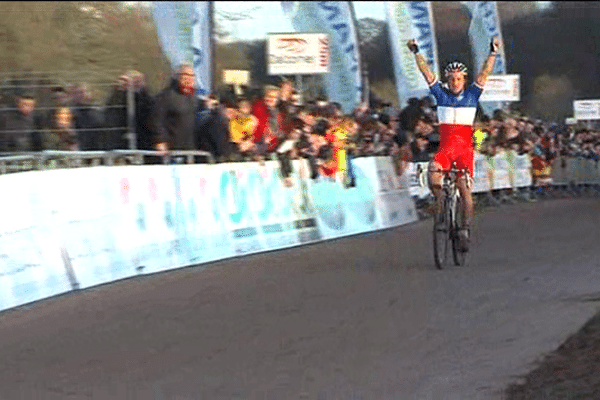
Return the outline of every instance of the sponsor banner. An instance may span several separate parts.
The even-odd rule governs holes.
[[[389,158],[380,157],[353,159],[357,186],[346,189],[338,182],[321,177],[311,181],[307,160],[294,160],[291,187],[283,186],[278,162],[205,165],[177,165],[121,166],[28,172],[1,176],[4,190],[11,195],[2,197],[0,236],[0,309],[6,309],[74,289],[94,286],[145,273],[153,273],[230,257],[293,246],[395,226],[415,220],[414,206],[409,198],[408,177],[396,177]]]
[[[107,167],[94,167],[78,169],[46,171],[40,189],[45,197],[45,205],[60,249],[65,260],[65,268],[71,269],[80,288],[84,288],[132,276],[137,272],[122,250],[115,226],[119,226],[128,214],[121,212],[117,206],[118,196],[125,195],[120,186],[115,186],[115,190],[111,191],[112,174],[117,171]],[[126,239],[134,240],[138,237],[133,231]]]
[[[503,42],[502,37],[500,20],[496,1],[462,1],[461,3],[468,11],[471,17],[470,25],[468,30],[470,39],[471,49],[474,59],[474,71],[476,76],[483,67],[485,61],[490,51],[490,44],[493,37],[496,37]],[[502,75],[506,74],[506,60],[504,51],[505,47],[501,46],[492,71],[492,75]],[[487,115],[492,115],[494,110],[502,108],[502,104],[497,101],[486,101],[480,100],[481,105]]]
[[[577,119],[573,117],[569,117],[565,119],[565,124],[568,125],[575,125],[577,123]]]
[[[420,50],[428,63],[432,72],[439,76],[439,69],[438,56],[431,1],[391,1],[385,3],[395,75],[399,101],[402,107],[406,106],[409,98],[414,97],[420,98],[429,95],[429,88],[424,78],[418,68],[413,55],[405,44],[411,39],[416,39]]]
[[[370,165],[365,165],[367,174],[370,181],[374,183],[374,189],[377,196],[376,201],[379,223],[380,228],[388,228],[398,226],[416,221],[418,219],[414,203],[409,194],[409,182],[407,174],[400,176],[397,175],[389,157],[375,157],[367,159]]]
[[[569,163],[570,168],[569,175],[571,179],[574,183],[579,183],[581,180],[580,174],[581,160],[580,158],[573,158],[572,157],[570,165]]]
[[[326,34],[278,33],[268,34],[267,46],[268,62],[268,75],[319,74],[328,73],[328,38]]]
[[[292,163],[293,171],[292,176],[293,184],[291,188],[286,188],[284,191],[286,197],[283,198],[291,208],[291,216],[299,244],[310,243],[320,241],[322,237],[317,225],[315,206],[309,191],[310,169],[307,160],[294,160]],[[273,167],[278,171],[278,166]],[[280,178],[279,171],[276,175]]]
[[[230,235],[233,248],[233,256],[237,256],[259,252],[264,250],[264,241],[258,228],[258,222],[250,211],[249,206],[249,199],[256,190],[254,186],[259,181],[256,177],[257,172],[253,167],[239,163],[214,165],[212,179],[216,178],[218,201],[218,205],[221,209],[226,228]]]
[[[365,172],[368,160],[364,158],[359,158],[352,161],[354,172],[356,176],[356,187],[345,189],[340,182],[326,177],[321,176],[315,180],[309,180],[308,189],[314,205],[318,227],[323,239],[331,239],[371,231],[379,228],[377,221],[375,195],[372,184]]]
[[[51,227],[51,221],[45,207],[46,199],[45,193],[39,189],[41,184],[45,182],[45,173],[36,171],[10,174],[1,176],[3,193],[0,197],[0,274],[0,311],[69,291],[78,285],[72,274],[68,274],[64,266],[57,238]],[[74,191],[72,186],[69,192]]]
[[[487,157],[479,153],[475,153],[474,162],[473,192],[485,192],[491,190],[493,187],[493,158],[491,164]]]
[[[509,165],[506,154],[503,150],[494,156],[494,178],[493,185],[494,189],[501,189],[512,188],[509,175]]]
[[[183,63],[192,63],[193,59],[191,47],[193,33],[192,28],[192,2],[176,1],[156,1],[152,3],[152,13],[153,17],[164,54],[169,60],[171,64],[174,68]]]
[[[298,160],[293,163],[292,187],[285,187],[279,172],[279,164],[275,161],[268,161],[262,165],[255,163],[232,163],[211,167],[218,169],[218,173],[212,172],[209,176],[215,177],[219,188],[215,193],[219,193],[215,206],[220,206],[226,229],[230,233],[232,246],[232,255],[241,255],[259,251],[279,249],[320,240],[321,236],[319,232],[312,201],[307,184],[308,170],[305,162]]]
[[[340,103],[344,112],[349,114],[361,102],[363,90],[362,83],[362,74],[357,34],[351,7],[351,2],[343,1],[296,1],[294,2],[281,2],[282,9],[290,19],[295,30],[305,33],[324,33],[328,36],[329,56],[328,60],[329,72],[325,75],[327,96],[330,101]]]
[[[125,260],[125,264],[137,271],[148,273],[163,271],[181,265],[177,257],[181,250],[175,232],[175,226],[178,222],[174,203],[175,191],[170,172],[171,166],[134,166],[130,167],[119,167],[112,172],[110,190],[114,195],[115,202],[114,207],[120,211],[120,218],[118,227],[114,232],[119,250]]]
[[[514,74],[509,75],[493,75],[489,76],[482,94],[479,100],[482,101],[510,101],[515,102],[520,101],[520,75]]]
[[[523,187],[530,186],[532,181],[531,174],[531,162],[528,155],[517,156],[515,152],[502,152],[493,157],[491,157],[475,152],[474,163],[473,193],[479,193],[491,190],[504,189],[513,187]],[[427,173],[428,163],[410,163],[407,169],[407,178],[410,182],[409,193],[412,198],[421,199],[426,198],[429,194],[429,189],[427,183]]]
[[[409,183],[409,193],[411,197],[421,199],[425,198],[429,195],[428,180],[427,169],[428,171],[428,162],[420,162],[416,163],[409,163],[405,173],[407,176]]]
[[[192,64],[196,77],[196,89],[200,95],[208,95],[211,89],[211,76],[212,70],[210,37],[210,1],[195,1],[191,2],[179,1],[154,1],[152,5],[152,14],[164,54],[169,60],[173,69],[184,63]]]
[[[595,120],[600,119],[600,100],[577,100],[573,102],[574,113],[574,117],[577,121],[584,120]]]
[[[283,186],[283,182],[278,172],[277,162],[271,161],[266,165],[252,164],[249,172],[247,193],[248,199],[248,209],[254,220],[263,248],[268,249],[278,249],[298,245],[298,237],[295,231],[295,226],[292,212],[291,191]]]
[[[570,176],[571,168],[570,164],[571,162],[571,158],[565,157],[561,157],[554,159],[551,165],[551,175],[553,183],[559,185],[567,185],[570,181]]]
[[[518,188],[531,186],[532,182],[531,167],[531,161],[529,155],[516,155],[515,158],[515,171],[514,186]]]
[[[199,94],[206,97],[211,92],[212,84],[212,73],[211,18],[212,7],[210,1],[194,1],[192,4],[192,62],[196,78],[196,89]]]
[[[186,207],[187,222],[186,227],[186,233],[188,238],[189,254],[189,265],[197,264],[222,259],[233,255],[233,248],[231,236],[225,224],[224,211],[220,203],[220,191],[219,180],[213,172],[213,167],[209,165],[189,165],[177,168],[180,177],[181,197],[181,205]]]

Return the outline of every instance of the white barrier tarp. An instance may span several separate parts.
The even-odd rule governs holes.
[[[59,241],[52,226],[52,220],[45,210],[46,197],[37,189],[45,179],[42,172],[35,171],[1,176],[3,194],[0,198],[0,265],[0,309],[7,309],[71,290],[73,283],[66,271],[62,260]]]

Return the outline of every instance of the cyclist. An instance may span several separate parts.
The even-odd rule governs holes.
[[[472,135],[472,128],[479,98],[482,93],[488,77],[492,71],[500,46],[500,42],[497,38],[493,38],[490,44],[490,52],[479,75],[471,85],[466,85],[467,69],[464,64],[456,61],[448,64],[443,72],[448,83],[443,85],[431,71],[424,57],[419,51],[418,45],[414,39],[408,41],[407,45],[410,51],[414,53],[417,65],[429,86],[431,93],[437,102],[437,111],[439,123],[440,141],[440,146],[429,165],[428,177],[430,190],[436,199],[436,216],[441,210],[442,185],[443,176],[440,169],[449,169],[454,161],[459,169],[468,169],[472,179],[474,167],[474,155]],[[463,225],[459,233],[461,251],[468,251],[470,235],[470,228],[473,217],[473,202],[471,192],[471,184],[465,179],[460,179],[458,184],[463,206]]]

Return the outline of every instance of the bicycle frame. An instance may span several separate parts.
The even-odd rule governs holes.
[[[441,213],[436,221],[443,221],[434,223],[434,254],[436,265],[439,269],[443,268],[445,263],[447,250],[442,250],[448,246],[442,243],[449,241],[452,243],[452,251],[455,265],[464,265],[465,254],[460,251],[458,247],[459,213],[463,213],[460,199],[460,191],[458,187],[458,179],[462,178],[466,179],[467,187],[471,188],[471,181],[468,169],[459,170],[454,163],[451,168],[447,170],[433,170],[430,172],[440,172],[443,174],[442,187],[442,206]],[[441,231],[443,236],[438,237]]]

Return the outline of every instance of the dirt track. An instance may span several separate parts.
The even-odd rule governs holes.
[[[130,280],[62,296],[0,314],[0,399],[170,399],[411,399],[500,399],[502,389],[582,326],[599,308],[596,300],[600,291],[600,201],[596,199],[570,199],[511,206],[488,212],[477,218],[468,266],[439,271],[434,268],[431,253],[430,219],[392,230],[298,248],[247,257]]]

